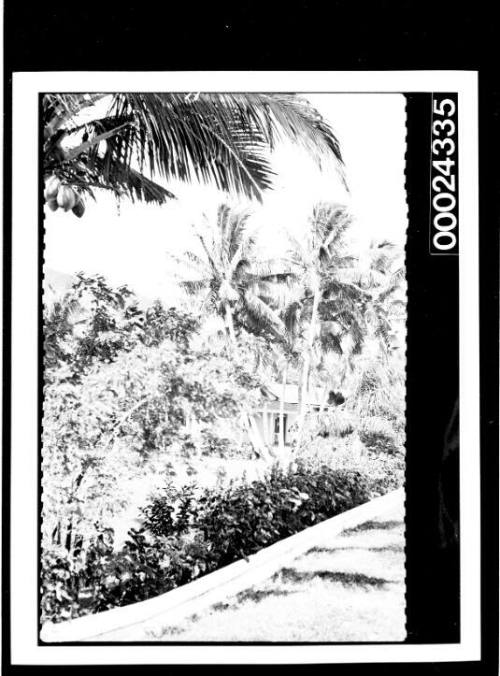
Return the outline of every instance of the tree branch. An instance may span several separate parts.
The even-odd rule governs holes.
[[[104,446],[103,450],[107,450],[110,446],[115,440],[119,429],[128,418],[145,403],[146,403],[151,395],[147,395],[143,398],[127,411],[125,413],[111,431],[110,437],[108,441]]]
[[[115,135],[124,128],[134,124],[131,122],[127,122],[113,129],[98,135],[94,137],[90,140],[83,143],[79,146],[70,151],[66,155],[65,160],[70,161],[74,159],[83,152],[87,150],[91,147],[98,144],[102,141]]]

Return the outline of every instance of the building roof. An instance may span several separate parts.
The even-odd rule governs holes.
[[[281,400],[283,389],[283,385],[277,382],[273,382],[261,388],[264,396],[273,401],[277,401]],[[285,396],[284,400],[286,404],[299,404],[299,389],[298,385],[290,384],[285,384]],[[321,406],[322,401],[322,392],[320,388],[311,388],[306,395],[306,403],[313,405]]]

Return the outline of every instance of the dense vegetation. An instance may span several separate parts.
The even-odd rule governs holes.
[[[274,468],[266,480],[233,485],[224,488],[197,490],[193,484],[178,490],[170,486],[145,508],[145,528],[140,531],[132,530],[125,545],[117,551],[113,548],[113,533],[108,530],[96,533],[79,564],[74,558],[52,550],[44,553],[43,612],[45,618],[60,620],[146,599],[195,579],[200,576],[258,551],[262,548],[318,522],[364,502],[371,496],[368,478],[358,472],[333,470],[326,466],[315,469],[301,463],[295,471]]]
[[[349,254],[343,237],[350,221],[343,207],[320,205],[311,217],[313,237],[289,253],[286,261],[264,263],[253,258],[253,243],[241,215],[221,206],[213,238],[199,234],[207,258],[192,255],[183,261],[200,272],[197,279],[181,281],[188,294],[184,306],[166,308],[158,301],[145,308],[127,287],[112,288],[103,277],[78,275],[71,288],[45,305],[45,357],[43,481],[43,618],[55,621],[150,597],[251,553],[283,537],[395,487],[402,483],[404,430],[403,358],[390,329],[396,325],[401,303],[401,278],[392,247],[386,242],[371,248],[364,266]],[[262,386],[274,379],[298,383],[302,398],[293,446],[267,447],[252,428],[252,413],[263,400]],[[145,503],[143,527],[130,530],[126,543],[114,541],[113,525],[130,502],[133,480],[143,476],[160,492]],[[309,389],[320,384],[326,394],[323,409],[312,413],[304,404]],[[246,462],[233,483],[223,479],[229,458]],[[205,486],[211,460],[221,459],[215,480]],[[333,390],[343,391],[336,404],[327,404]],[[248,466],[258,466],[257,476],[245,477]],[[181,464],[197,488],[182,478]]]
[[[113,288],[104,277],[78,274],[68,289],[44,294],[44,366],[42,572],[42,620],[59,621],[148,598],[185,583],[402,484],[404,462],[404,356],[401,337],[404,324],[404,279],[401,254],[390,242],[377,242],[361,255],[348,242],[352,217],[344,204],[320,203],[315,206],[300,238],[287,236],[279,259],[266,259],[251,223],[252,213],[220,204],[214,223],[206,220],[193,224],[195,246],[180,257],[169,256],[169,270],[186,296],[173,307],[139,300],[127,286]],[[84,115],[107,98],[102,95],[48,95],[43,101],[45,198],[48,207],[85,215],[85,200],[101,190],[160,205],[174,196],[161,184],[171,179],[212,181],[219,189],[259,200],[272,182],[270,151],[283,136],[311,150],[316,158],[329,157],[341,172],[342,161],[337,138],[310,104],[292,95],[117,94],[111,97],[103,117]],[[285,444],[283,421],[284,393],[280,402],[279,444],[269,446],[256,427],[254,412],[262,406],[265,388],[270,382],[297,385],[299,412],[291,440]],[[322,391],[320,409],[313,411],[307,404],[311,390]],[[143,508],[139,526],[126,510]],[[117,534],[118,524],[128,519],[125,538]]]

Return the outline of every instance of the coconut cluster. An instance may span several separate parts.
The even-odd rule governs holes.
[[[44,196],[50,209],[55,212],[59,207],[66,212],[71,210],[77,217],[81,218],[85,211],[85,206],[81,197],[73,188],[62,181],[53,174],[47,179],[45,187]]]

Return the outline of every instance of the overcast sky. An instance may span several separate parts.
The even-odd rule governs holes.
[[[306,96],[331,125],[339,138],[345,163],[345,172],[350,191],[346,192],[333,164],[320,170],[312,158],[292,144],[282,144],[272,156],[275,172],[274,190],[266,192],[263,205],[256,205],[251,225],[258,228],[270,256],[280,252],[283,245],[283,228],[300,234],[316,201],[332,201],[348,204],[354,216],[352,235],[356,247],[365,248],[371,240],[389,239],[403,248],[405,240],[407,220],[404,184],[405,122],[405,98],[398,94],[318,94]],[[193,246],[190,224],[201,220],[203,212],[214,215],[217,205],[229,198],[210,186],[172,183],[168,186],[179,198],[161,207],[122,201],[118,211],[116,200],[106,193],[100,194],[97,203],[88,199],[86,213],[80,220],[70,213],[46,211],[45,266],[52,269],[72,274],[78,271],[103,274],[114,284],[126,283],[138,293],[153,298],[173,299],[173,285],[166,251],[179,253]],[[241,204],[234,196],[228,203]]]

